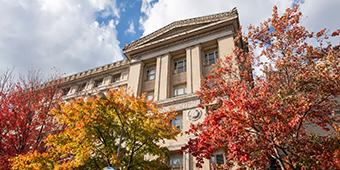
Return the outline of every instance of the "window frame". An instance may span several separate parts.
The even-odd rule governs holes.
[[[84,82],[82,83],[78,86],[78,87],[77,91],[80,92],[87,90],[88,82]]]
[[[176,117],[174,117],[176,118],[171,120],[171,124],[177,128],[179,130],[183,130],[183,111],[179,111]]]
[[[173,97],[182,96],[187,94],[187,89],[186,84],[182,84],[174,86],[173,85],[172,95]],[[178,92],[180,92],[177,90],[183,90],[183,93],[179,94]]]
[[[222,165],[226,163],[225,156],[223,153],[214,153],[216,154],[212,154],[210,160],[211,163],[217,165]],[[222,157],[222,159],[218,159],[218,156],[222,156],[220,158]],[[222,162],[218,162],[220,161],[222,160]]]
[[[184,167],[183,166],[183,154],[175,154],[171,156],[170,156],[169,160],[169,164],[171,167],[172,168],[177,168],[175,169],[180,168]]]
[[[174,74],[178,74],[181,73],[186,72],[187,64],[186,58],[184,55],[183,57],[175,58],[173,61],[173,72]],[[181,65],[183,66],[179,67],[179,64],[182,63]]]
[[[104,78],[99,78],[94,80],[94,84],[93,88],[95,88],[99,87],[103,85]]]
[[[156,76],[156,67],[154,66],[149,66],[148,68],[147,66],[146,73],[145,72],[146,76],[145,80],[147,81],[151,81],[155,80]],[[153,75],[153,78],[150,78],[150,75],[152,77]],[[153,74],[149,74],[152,73],[151,70],[152,72],[153,70]]]
[[[203,62],[204,66],[209,66],[215,64],[216,64],[216,62],[218,58],[218,49],[214,48],[215,49],[212,49],[204,51],[203,56]],[[213,58],[209,58],[212,56],[213,56]],[[214,55],[211,55],[212,54]]]
[[[116,83],[120,81],[121,79],[121,73],[116,73],[118,74],[113,74],[111,79],[111,83]]]

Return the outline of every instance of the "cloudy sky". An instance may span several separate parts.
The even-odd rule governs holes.
[[[270,16],[273,5],[277,5],[281,11],[295,3],[302,3],[301,8],[304,15],[303,22],[310,30],[316,31],[322,28],[329,28],[333,30],[340,27],[340,0],[233,0],[14,0],[0,0],[0,72],[13,67],[16,73],[24,73],[28,70],[39,69],[45,74],[56,71],[60,73],[70,74],[86,70],[91,68],[123,59],[122,48],[125,44],[144,36],[176,20],[222,12],[230,10],[236,6],[240,16],[241,24],[245,27],[250,24],[257,24]]]

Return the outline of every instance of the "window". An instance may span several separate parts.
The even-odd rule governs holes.
[[[174,73],[177,73],[186,72],[186,58],[181,58],[174,60]]]
[[[211,157],[211,163],[214,164],[224,164],[224,155],[222,154],[213,154]]]
[[[182,130],[182,112],[179,112],[175,119],[171,120],[171,124],[177,128],[177,129]]]
[[[214,51],[211,51],[204,53],[204,65],[209,66],[207,65],[211,65],[216,63],[216,60],[218,56],[217,50],[212,50]]]
[[[175,155],[170,155],[170,163],[169,161],[172,170],[178,170],[182,169],[182,155],[180,154],[173,154]]]
[[[79,86],[78,90],[79,92],[82,91],[86,90],[87,83],[85,83],[87,82],[83,83]]]
[[[156,79],[155,78],[156,72],[155,67],[149,67],[151,68],[147,68],[146,73],[146,80],[148,81]]]
[[[120,72],[119,74],[116,74],[112,76],[111,84],[112,83],[119,82],[121,77],[121,76]]]
[[[94,87],[100,87],[98,86],[102,85],[103,81],[103,78],[95,80],[94,85]]]
[[[186,84],[184,84],[182,85],[174,86],[173,91],[173,96],[175,97],[176,96],[185,95],[186,93]]]
[[[70,91],[71,88],[70,87],[62,89],[62,95],[67,95]]]
[[[154,91],[149,91],[151,92],[147,92],[146,95],[146,100],[150,101],[153,100],[154,95]]]

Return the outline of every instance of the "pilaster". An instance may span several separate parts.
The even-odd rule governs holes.
[[[140,93],[141,86],[141,82],[143,71],[143,63],[141,62],[134,62],[136,63],[131,63],[130,68],[128,79],[128,90],[131,91],[132,95],[138,96]]]
[[[170,54],[166,54],[166,55],[158,57],[156,63],[156,70],[155,89],[155,101],[167,99],[169,97],[170,81],[170,68],[171,58]]]
[[[201,54],[201,49],[199,45],[195,45],[197,46],[187,48],[186,50],[187,66],[187,93],[189,94],[194,93],[198,90],[200,89],[201,85],[202,73]]]

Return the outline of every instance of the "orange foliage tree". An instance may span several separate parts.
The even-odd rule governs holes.
[[[59,124],[64,126],[64,130],[60,133],[56,134],[52,134],[45,140],[47,151],[42,153],[34,152],[24,155],[19,156],[13,160],[13,169],[28,169],[32,168],[45,169],[70,169],[74,168],[89,169],[102,169],[105,167],[113,167],[121,169],[162,169],[167,168],[167,148],[161,146],[164,139],[174,139],[178,132],[176,128],[170,124],[170,120],[175,117],[174,113],[161,113],[152,102],[145,101],[145,97],[134,97],[127,94],[124,89],[119,90],[110,90],[107,95],[100,95],[95,97],[81,98],[63,104],[52,112]]]
[[[233,56],[229,56],[217,63],[214,69],[204,82],[198,95],[202,101],[202,107],[207,107],[207,116],[202,123],[192,126],[188,133],[195,135],[183,149],[195,156],[198,161],[197,166],[201,166],[205,158],[209,159],[212,153],[220,148],[224,149],[228,165],[223,165],[225,168],[236,165],[262,169],[270,166],[283,169],[299,169],[303,168],[330,169],[339,168],[339,133],[333,127],[339,123],[339,114],[336,114],[337,109],[340,109],[336,99],[340,94],[340,44],[332,44],[329,40],[339,37],[340,29],[333,32],[325,29],[315,33],[309,31],[299,23],[302,15],[297,6],[287,9],[281,16],[274,6],[272,17],[264,22],[259,26],[250,26],[248,34],[244,37],[243,41],[248,42],[249,46],[246,51],[236,47]],[[262,74],[253,79],[249,73],[249,68],[253,65],[261,69]],[[235,60],[239,63],[238,68],[231,64]],[[236,38],[236,46],[239,46],[240,38]],[[255,54],[255,49],[261,51],[260,55]]]

